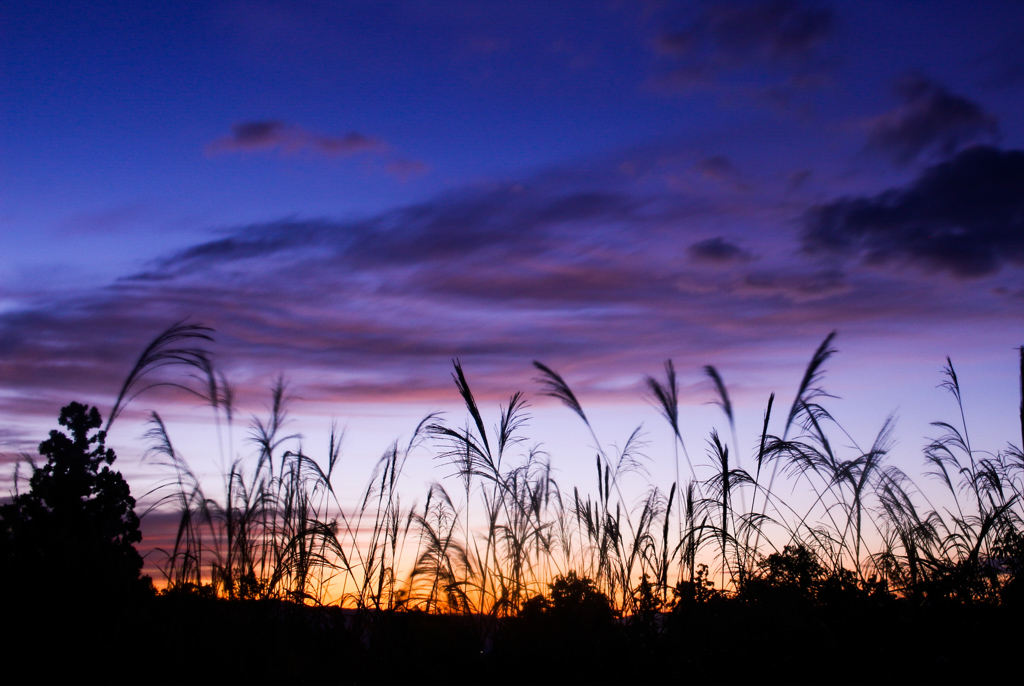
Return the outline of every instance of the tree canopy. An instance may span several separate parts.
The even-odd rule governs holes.
[[[39,589],[47,593],[112,597],[122,595],[140,587],[142,559],[133,545],[141,541],[139,519],[134,511],[135,502],[125,479],[110,467],[116,458],[114,451],[105,446],[106,431],[99,430],[102,424],[99,411],[73,401],[61,410],[59,422],[71,435],[54,429],[39,446],[39,453],[48,459],[42,467],[33,466],[29,492],[15,495],[11,502],[0,507],[0,574],[4,588]]]

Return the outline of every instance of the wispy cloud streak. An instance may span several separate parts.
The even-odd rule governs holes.
[[[893,255],[933,262],[955,273],[989,273],[922,252],[903,223],[878,232],[862,221],[865,212],[905,219],[906,226],[916,226],[942,179],[980,167],[992,182],[1014,183],[1004,172],[1016,169],[1018,153],[972,148],[909,187],[879,198],[843,199],[812,207],[770,202],[753,192],[726,188],[710,198],[700,186],[686,193],[648,171],[623,173],[620,160],[552,170],[519,180],[460,191],[358,220],[288,219],[231,228],[222,236],[155,261],[148,268],[95,291],[42,298],[35,305],[0,313],[0,373],[8,384],[7,409],[23,398],[113,392],[135,351],[170,322],[188,316],[218,329],[218,347],[244,383],[263,384],[266,377],[287,370],[307,398],[431,398],[446,395],[449,359],[457,356],[476,370],[480,393],[506,392],[509,379],[537,359],[587,365],[596,388],[630,368],[638,380],[668,357],[698,365],[730,348],[754,355],[765,340],[790,341],[802,349],[833,327],[852,335],[861,326],[919,327],[946,322],[953,312],[961,321],[1020,317],[1019,303],[980,282],[973,289],[929,273],[890,271],[844,259],[851,251],[879,249],[906,233],[908,241],[892,244]],[[1016,265],[1011,225],[994,232],[978,228],[991,261]],[[1016,207],[1009,201],[987,214],[994,221]],[[670,172],[703,175],[689,160]]]

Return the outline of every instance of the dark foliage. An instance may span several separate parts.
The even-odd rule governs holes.
[[[508,670],[513,673],[521,668],[522,655],[530,655],[532,664],[552,678],[602,678],[601,666],[604,656],[621,648],[619,644],[620,633],[609,598],[599,590],[593,580],[570,573],[556,577],[545,596],[537,595],[525,602],[517,617],[506,619],[498,633],[491,661],[499,666],[500,671]]]
[[[36,593],[59,594],[74,584],[73,592],[77,597],[122,598],[145,588],[148,580],[139,579],[143,560],[133,546],[142,539],[128,484],[120,473],[109,468],[115,459],[114,451],[105,447],[105,431],[92,432],[102,426],[98,409],[73,402],[62,409],[58,423],[69,430],[71,437],[55,429],[39,447],[39,453],[48,459],[43,467],[33,467],[29,492],[15,496],[12,502],[0,507],[0,581],[4,588],[34,589]]]
[[[709,567],[705,564],[698,564],[695,568],[695,572],[692,580],[686,580],[679,582],[673,591],[674,599],[674,606],[673,611],[680,612],[696,604],[706,603],[723,599],[722,593],[715,589],[714,582],[709,579]]]
[[[757,566],[760,574],[749,580],[743,590],[743,595],[749,599],[761,599],[772,598],[792,603],[813,603],[827,576],[826,570],[822,567],[813,551],[802,545],[788,545],[780,552],[773,553],[760,561]]]

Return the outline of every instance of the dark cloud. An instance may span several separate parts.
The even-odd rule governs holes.
[[[716,155],[704,159],[698,162],[696,166],[699,171],[706,177],[718,180],[732,179],[739,175],[735,167],[729,159],[722,155]]]
[[[810,6],[791,0],[772,0],[758,3],[720,3],[709,6],[687,27],[680,31],[663,33],[658,40],[659,48],[668,54],[687,55],[704,48],[723,61],[735,64],[751,61],[778,61],[806,59],[814,49],[830,35],[834,27],[834,17],[831,10]]]
[[[678,217],[680,210],[624,195],[599,190],[556,192],[510,185],[491,192],[462,194],[400,209],[366,220],[340,223],[326,220],[284,220],[241,229],[227,237],[196,246],[161,261],[158,270],[145,273],[145,278],[156,278],[162,273],[194,270],[242,260],[287,257],[289,252],[315,253],[318,259],[327,259],[362,270],[440,263],[447,267],[459,260],[504,258],[519,261],[554,251],[565,244],[579,241],[585,236],[592,250],[614,247],[626,240],[615,227],[625,225],[634,228]]]
[[[966,98],[952,94],[938,84],[918,75],[903,77],[897,84],[897,93],[904,102],[901,106],[869,122],[868,147],[890,156],[899,164],[904,165],[927,156],[948,157],[967,145],[978,142],[998,140],[999,134],[998,120],[976,103]]]
[[[739,287],[740,291],[761,292],[769,294],[784,295],[798,302],[841,294],[851,290],[851,286],[844,274],[838,269],[826,269],[809,272],[777,271],[764,271],[752,272],[744,277]]]
[[[746,192],[751,190],[750,185],[744,180],[743,176],[729,158],[723,155],[714,155],[700,160],[696,163],[695,168],[704,178],[730,186],[736,190]]]
[[[802,70],[812,63],[820,47],[833,33],[835,25],[834,15],[831,9],[794,0],[770,0],[766,2],[742,2],[716,3],[708,5],[680,29],[663,32],[655,41],[659,52],[671,60],[670,69],[664,80],[667,85],[678,87],[706,86],[715,84],[723,73],[760,65]]]
[[[384,149],[384,143],[354,131],[341,136],[333,136],[314,133],[279,120],[261,120],[235,123],[232,127],[231,135],[212,142],[207,148],[209,154],[271,150],[278,150],[286,155],[305,151],[331,157],[352,155],[357,153]]]
[[[252,121],[237,123],[232,126],[232,135],[229,140],[231,144],[243,149],[270,146],[276,144],[287,133],[287,128],[282,121]]]
[[[866,264],[884,264],[894,261],[905,261],[930,270],[946,271],[958,277],[978,277],[994,273],[1007,264],[1024,265],[1024,151],[1001,151],[993,147],[979,146],[964,150],[950,160],[928,168],[916,181],[904,188],[892,189],[875,196],[845,198],[816,207],[806,215],[802,249],[808,253],[827,252],[861,258]]]
[[[692,261],[713,264],[726,264],[750,261],[751,255],[738,246],[725,240],[721,236],[694,243],[686,249]]]
[[[251,225],[235,229],[229,236],[197,245],[157,261],[156,269],[128,277],[133,280],[165,280],[173,277],[174,273],[221,263],[263,258],[286,252],[298,246],[308,247],[315,246],[329,236],[337,236],[340,227],[337,223],[326,220],[280,220],[280,221]]]

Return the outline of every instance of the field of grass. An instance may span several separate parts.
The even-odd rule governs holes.
[[[112,624],[144,623],[155,640],[189,645],[190,625],[212,633],[225,649],[244,651],[262,632],[279,637],[282,655],[312,655],[289,669],[323,676],[322,650],[354,661],[354,670],[370,681],[376,668],[402,670],[443,657],[447,668],[469,676],[477,668],[502,670],[526,659],[567,675],[714,675],[717,663],[742,650],[746,665],[786,667],[788,641],[799,635],[813,664],[843,659],[843,647],[888,624],[905,645],[865,645],[864,654],[894,660],[898,650],[929,650],[928,631],[977,632],[972,641],[999,646],[1020,633],[1012,618],[1022,605],[1024,455],[1014,444],[992,454],[972,447],[955,367],[947,358],[942,380],[961,422],[934,424],[939,434],[923,452],[929,489],[938,484],[951,507],[937,507],[912,477],[886,462],[893,426],[887,421],[870,446],[836,449],[854,442],[823,406],[825,365],[835,352],[831,333],[813,353],[794,399],[786,406],[769,397],[756,446],[739,446],[728,389],[714,367],[706,367],[732,435],[709,432],[706,452],[683,444],[675,368],[667,361],[662,377],[646,379],[649,396],[673,431],[676,482],[651,486],[637,505],[623,498],[621,480],[642,467],[635,435],[618,450],[601,445],[573,389],[555,370],[535,362],[542,391],[558,400],[591,432],[594,487],[557,485],[545,456],[524,446],[524,394],[514,392],[489,431],[462,366],[455,361],[453,378],[469,418],[459,426],[428,415],[405,444],[394,444],[381,458],[357,507],[343,507],[333,488],[340,447],[335,432],[319,460],[296,449],[284,433],[286,398],[281,383],[274,388],[269,416],[251,425],[252,456],[230,463],[221,500],[208,497],[156,412],[151,414],[148,456],[169,470],[159,507],[178,513],[174,544],[161,552],[161,593],[110,614]],[[152,342],[126,380],[106,423],[107,430],[130,399],[147,388],[154,370],[176,365],[216,416],[218,428],[234,422],[232,390],[203,347],[211,331],[201,326],[177,324]],[[431,486],[419,505],[406,505],[400,481],[413,450],[427,450],[451,468],[449,480]],[[811,492],[810,507],[791,507],[775,488],[785,479]],[[217,649],[199,642],[190,648],[207,669],[220,670]],[[754,455],[748,471],[737,466],[738,451]],[[947,667],[938,651],[929,663],[939,676]],[[712,476],[698,480],[696,466],[711,464]],[[587,665],[565,662],[567,655],[589,656]],[[627,661],[601,665],[610,651]]]
[[[729,392],[714,367],[705,367],[731,430],[729,438],[711,430],[704,453],[684,444],[681,434],[675,369],[667,361],[662,378],[647,377],[647,390],[674,434],[675,483],[651,486],[638,505],[625,500],[619,485],[625,475],[641,469],[636,434],[615,451],[601,445],[574,391],[554,369],[535,363],[543,392],[560,400],[591,433],[595,482],[592,488],[556,484],[545,456],[524,447],[524,394],[514,392],[489,431],[462,366],[455,361],[453,377],[469,418],[463,425],[441,423],[436,416],[425,417],[407,444],[393,446],[380,459],[358,508],[343,509],[333,490],[339,447],[335,433],[320,459],[286,448],[283,387],[274,388],[270,416],[251,425],[253,453],[249,461],[236,460],[224,476],[226,498],[208,499],[156,413],[151,416],[150,449],[174,475],[164,498],[181,515],[177,538],[162,564],[168,588],[211,586],[210,592],[225,598],[271,598],[372,610],[418,609],[428,612],[506,617],[518,614],[530,599],[545,593],[553,580],[573,573],[592,582],[619,616],[670,608],[682,598],[713,596],[744,598],[792,586],[811,599],[830,592],[895,596],[916,603],[999,603],[1015,592],[1022,555],[1024,460],[1015,444],[993,454],[973,449],[962,411],[959,378],[947,359],[942,381],[961,423],[936,422],[937,436],[923,452],[928,488],[939,485],[951,507],[938,507],[908,474],[885,462],[892,438],[892,421],[882,426],[872,444],[843,455],[837,444],[856,444],[822,405],[825,364],[834,353],[832,333],[813,353],[794,400],[783,408],[769,397],[757,446],[738,446]],[[149,368],[175,362],[201,371],[205,400],[222,423],[232,422],[232,393],[200,347],[188,347],[206,330],[178,326],[153,344],[127,381],[112,418]],[[451,479],[432,485],[418,507],[405,506],[399,481],[411,451],[427,449],[451,468]],[[813,505],[798,511],[774,490],[783,477],[812,493]],[[755,458],[749,470],[739,468],[733,455],[750,450]],[[711,478],[696,479],[698,460],[714,466]]]

